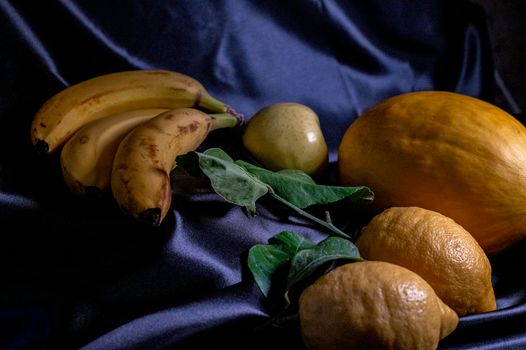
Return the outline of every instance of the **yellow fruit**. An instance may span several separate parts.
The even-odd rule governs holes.
[[[270,169],[276,171],[284,169],[299,169],[311,175],[320,174],[328,164],[328,148],[321,130],[318,116],[313,110],[304,105],[296,103],[278,103],[266,107],[257,112],[247,123],[243,132],[242,140],[245,147],[261,164]]]
[[[312,350],[319,349],[327,350],[338,349],[417,349],[421,350],[436,349],[440,340],[452,332],[458,324],[458,315],[440,300],[428,283],[416,274],[402,267],[384,262],[366,261],[343,265],[327,273],[302,292],[299,303],[299,312],[302,337],[307,347]]]
[[[415,207],[394,207],[386,210],[374,217],[362,231],[356,243],[362,257],[369,260],[385,261],[402,266],[418,274],[432,286],[438,296],[450,307],[460,315],[490,311],[496,310],[496,302],[491,277],[491,265],[484,252],[474,238],[463,228],[451,219],[433,211]]]
[[[510,115],[492,104],[470,97],[450,92],[414,92],[393,97],[379,103],[360,116],[346,131],[339,148],[340,181],[345,185],[358,184],[368,186],[375,194],[375,206],[380,210],[395,206],[415,206],[437,211],[453,219],[474,236],[487,254],[495,254],[521,240],[526,233],[526,128]]]

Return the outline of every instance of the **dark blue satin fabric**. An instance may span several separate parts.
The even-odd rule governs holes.
[[[246,269],[246,250],[285,229],[295,231],[317,241],[325,237],[323,232],[264,199],[258,206],[258,216],[252,219],[211,192],[175,192],[172,209],[161,228],[147,228],[123,217],[110,198],[95,204],[81,201],[68,192],[62,180],[57,155],[42,160],[35,155],[29,137],[29,126],[34,113],[46,99],[70,84],[101,74],[130,69],[164,68],[182,72],[200,80],[212,95],[227,102],[248,117],[267,104],[290,101],[307,104],[317,112],[331,151],[332,168],[325,181],[334,182],[337,146],[347,126],[367,107],[382,99],[402,92],[433,89],[455,91],[492,101],[494,92],[492,59],[485,30],[483,13],[479,8],[464,1],[325,1],[321,0],[209,1],[0,1],[0,213],[0,349],[30,349],[34,348],[137,349],[198,348],[206,346],[264,348],[279,346],[303,348],[297,329],[253,331],[273,313]],[[524,265],[524,243],[492,259],[499,311],[463,317],[457,330],[440,344],[441,349],[493,349],[526,347],[526,281],[514,267]],[[238,129],[214,133],[202,147],[220,146],[241,157]],[[335,213],[335,222],[345,221],[348,215]]]

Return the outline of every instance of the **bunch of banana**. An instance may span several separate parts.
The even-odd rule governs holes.
[[[243,121],[243,117],[226,104],[212,97],[198,81],[181,73],[164,70],[135,70],[108,74],[93,78],[68,87],[47,101],[38,111],[32,121],[31,136],[36,152],[40,154],[49,154],[61,148],[60,161],[64,180],[71,191],[82,197],[89,197],[111,189],[113,196],[124,213],[153,225],[159,225],[165,216],[171,204],[170,172],[175,165],[175,158],[198,147],[212,130],[240,125]]]

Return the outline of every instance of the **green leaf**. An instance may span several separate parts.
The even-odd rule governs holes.
[[[261,197],[269,192],[269,186],[262,182],[256,177],[237,165],[225,152],[218,148],[211,148],[202,153],[198,152],[191,152],[188,154],[177,158],[178,164],[195,172],[195,162],[197,161],[199,167],[202,171],[209,179],[214,190],[227,201],[246,208],[249,214],[254,215],[256,211],[255,202]]]
[[[296,233],[288,231],[283,231],[270,239],[268,244],[258,244],[250,248],[248,256],[248,266],[253,275],[258,286],[267,298],[274,286],[284,285],[285,300],[289,305],[288,292],[299,283],[314,274],[321,265],[334,260],[345,259],[357,261],[362,260],[356,246],[349,240],[337,237],[330,237],[317,244]],[[277,275],[277,272],[286,267],[285,276]],[[275,278],[283,277],[282,283]]]
[[[288,254],[291,258],[299,251],[305,249],[314,247],[315,243],[293,232],[289,231],[283,231],[278,234],[270,239],[269,243],[274,245],[278,247]]]
[[[290,269],[287,277],[286,290],[286,294],[297,284],[312,275],[318,267],[327,262],[340,259],[345,259],[357,261],[363,260],[360,255],[357,247],[349,240],[337,237],[329,237],[313,247],[299,251],[292,259]]]
[[[218,148],[209,148],[203,152],[203,154],[212,157],[222,160],[229,163],[234,163],[234,160],[225,152],[222,149]]]
[[[279,247],[271,245],[261,244],[257,244],[249,249],[248,260],[248,266],[253,275],[258,286],[264,295],[268,297],[272,284],[272,279],[276,271],[291,260],[291,256]]]
[[[193,152],[177,158],[178,164],[190,172],[196,173],[196,168],[200,169],[209,179],[214,190],[227,201],[245,207],[249,215],[256,215],[256,201],[266,194],[292,209],[296,214],[301,215],[323,227],[332,234],[349,239],[347,234],[329,222],[324,221],[303,210],[305,207],[315,204],[327,204],[347,198],[353,200],[372,201],[373,193],[365,186],[351,187],[317,185],[310,176],[300,170],[285,170],[278,172],[273,172],[240,160],[235,162],[222,150],[218,148],[210,148],[203,153]]]
[[[256,282],[263,293],[267,298],[271,288],[273,279],[277,271],[286,264],[290,262],[296,253],[301,250],[314,247],[315,243],[293,232],[287,231],[282,231],[270,239],[268,244],[259,244],[250,248],[248,255],[248,266],[254,277]]]
[[[347,198],[356,201],[372,201],[374,196],[372,191],[368,188],[364,186],[340,186],[318,185],[314,181],[309,175],[299,170],[285,170],[274,172],[240,160],[235,162],[250,173],[256,176],[263,182],[270,186],[274,192],[287,201],[302,209],[315,204],[325,204],[332,203]]]

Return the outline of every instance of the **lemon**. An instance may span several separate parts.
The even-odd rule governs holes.
[[[430,284],[440,298],[460,315],[496,310],[496,302],[491,277],[491,265],[486,255],[478,243],[464,228],[448,217],[433,211],[416,207],[392,207],[375,216],[362,230],[356,242],[361,255],[366,259],[385,261],[402,266],[418,274]]]
[[[421,350],[436,349],[440,340],[452,332],[458,324],[458,315],[440,300],[428,283],[412,271],[391,263],[375,261],[365,261],[340,266],[321,277],[303,291],[299,301],[299,312],[302,337],[307,347],[312,350],[317,349],[329,350],[334,349],[417,349]]]

